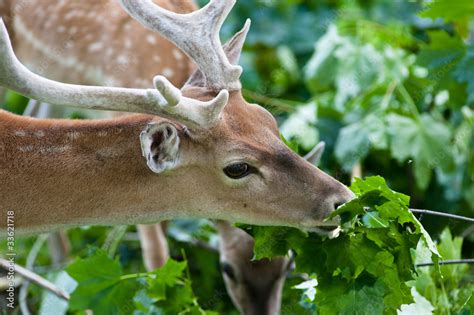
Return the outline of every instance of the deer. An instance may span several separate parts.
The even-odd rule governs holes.
[[[225,239],[225,237],[222,237],[222,239]],[[224,243],[224,242],[223,241],[223,243]]]
[[[242,229],[232,226],[231,222],[220,220],[213,220],[220,239],[218,253],[220,258],[221,270],[227,291],[235,307],[244,315],[260,314],[265,315],[274,315],[279,314],[281,304],[282,292],[287,273],[291,266],[291,259],[287,256],[278,257],[271,259],[254,260],[254,239]],[[165,231],[166,227],[163,223],[153,225],[140,225],[138,230],[142,249],[143,260],[148,271],[154,270],[163,266],[169,257],[168,244]],[[303,158],[314,165],[318,165],[325,148],[325,143],[321,141]],[[338,232],[327,236],[336,237]]]
[[[276,122],[270,113],[258,105],[247,103],[241,93],[240,77],[242,69],[237,63],[250,22],[223,47],[219,38],[220,27],[234,4],[234,0],[212,1],[201,9],[188,14],[173,13],[149,1],[133,1],[122,0],[121,4],[131,16],[146,27],[158,32],[176,45],[197,65],[197,69],[180,90],[162,75],[153,78],[153,88],[146,89],[76,85],[50,80],[31,72],[16,58],[4,22],[0,28],[0,85],[42,102],[90,109],[129,112],[137,115],[104,120],[82,121],[36,119],[16,116],[5,112],[0,112],[0,166],[1,208],[14,210],[17,233],[38,233],[82,225],[151,223],[178,218],[208,218],[255,224],[292,226],[307,230],[320,228],[335,230],[339,224],[337,220],[325,220],[338,206],[353,198],[352,193],[342,184],[292,152],[280,138]],[[0,229],[6,230],[3,221]]]

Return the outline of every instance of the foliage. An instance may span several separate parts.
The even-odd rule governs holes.
[[[437,262],[439,255],[436,247],[427,233],[408,208],[409,196],[392,191],[381,177],[376,176],[362,180],[358,179],[350,186],[357,198],[339,208],[332,216],[341,215],[345,220],[343,227],[343,235],[331,240],[311,233],[306,234],[292,228],[266,227],[249,227],[256,241],[255,252],[256,259],[284,255],[290,248],[296,252],[296,270],[303,273],[315,274],[317,281],[316,294],[313,302],[316,306],[319,314],[354,314],[355,310],[359,314],[395,314],[402,304],[412,303],[412,295],[407,282],[415,278],[415,266],[411,254],[419,242],[430,251],[429,259]]]
[[[474,309],[472,268],[466,265],[440,266],[440,273],[432,267],[414,268],[414,264],[429,261],[435,249],[421,226],[406,209],[408,205],[407,195],[411,196],[410,206],[474,216],[474,56],[472,19],[474,14],[472,1],[454,0],[411,1],[375,0],[295,0],[287,1],[239,0],[223,29],[223,38],[229,38],[250,16],[252,26],[241,62],[245,70],[242,78],[245,97],[270,109],[279,119],[282,135],[293,150],[303,154],[320,140],[327,142],[321,168],[344,181],[355,165],[360,165],[365,175],[381,174],[395,190],[404,194],[393,193],[379,177],[354,182],[353,188],[360,198],[337,211],[345,218],[345,233],[336,239],[325,239],[293,229],[272,227],[251,227],[256,239],[256,257],[286,255],[289,248],[295,249],[298,272],[310,272],[311,281],[302,284],[299,278],[289,278],[284,288],[282,314],[337,313],[327,305],[338,307],[341,314],[363,309],[365,314],[393,313],[401,305],[402,314],[444,314],[472,314]],[[205,243],[215,242],[216,236],[209,223],[185,221],[172,224],[169,232],[173,262],[156,272],[143,273],[139,247],[133,227],[119,245],[117,259],[108,258],[101,250],[85,250],[89,244],[101,245],[108,230],[105,226],[69,230],[73,257],[82,257],[66,269],[79,283],[69,306],[73,310],[91,308],[99,314],[106,309],[108,314],[122,309],[122,313],[149,314],[189,312],[202,313],[205,308],[225,314],[235,313],[218,270],[219,260],[217,255],[197,245],[196,238]],[[437,248],[443,259],[474,258],[473,234],[466,234],[468,226],[444,219],[434,219],[424,216],[419,219],[434,238],[439,240]],[[71,290],[71,278],[55,268],[45,247],[39,254],[36,264],[45,267],[38,272]],[[27,99],[9,91],[0,107],[19,114],[23,112]],[[36,286],[30,286],[28,300],[33,309],[42,308],[47,315],[48,300]],[[17,263],[24,264],[34,238],[18,239]],[[0,241],[0,253],[6,245]],[[187,254],[187,261],[182,254],[183,247]],[[77,113],[82,118],[89,114]]]
[[[428,299],[437,309],[437,314],[470,314],[474,313],[474,297],[472,296],[474,291],[474,282],[472,278],[472,273],[469,273],[469,266],[465,264],[458,264],[456,265],[446,265],[440,266],[440,273],[436,272],[432,268],[421,267],[417,268],[417,278],[410,283],[420,294]],[[463,239],[459,237],[453,237],[449,229],[447,228],[440,234],[440,241],[437,247],[440,254],[445,260],[452,260],[461,259],[461,252]],[[415,255],[415,263],[421,263],[426,262],[426,253],[424,248],[419,246],[416,250]]]
[[[212,312],[206,312],[199,307],[191,287],[191,281],[186,273],[187,263],[170,259],[163,267],[152,272],[124,275],[122,267],[118,260],[108,257],[105,251],[97,249],[93,254],[86,258],[77,260],[68,267],[67,271],[72,278],[77,281],[77,287],[71,296],[69,306],[71,310],[91,310],[96,314],[147,314],[215,314]]]

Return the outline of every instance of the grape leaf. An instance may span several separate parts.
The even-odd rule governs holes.
[[[418,221],[408,209],[409,197],[390,189],[383,178],[376,176],[364,180],[356,179],[351,188],[357,198],[338,208],[333,216],[339,215],[344,218],[343,229],[345,233],[334,239],[328,239],[312,233],[308,235],[291,228],[263,227],[250,227],[256,241],[254,251],[259,258],[283,255],[290,247],[296,253],[295,262],[297,271],[316,275],[318,283],[314,302],[320,314],[394,314],[401,305],[413,302],[412,294],[407,282],[414,279],[415,268],[411,253],[421,240],[428,249],[433,261],[437,262],[439,254],[434,243]],[[369,213],[371,220],[379,220],[377,225],[373,221],[361,219],[361,215],[366,217]]]
[[[465,19],[474,16],[474,2],[470,1],[460,0],[434,0],[428,3],[426,9],[419,14],[423,17],[436,18],[443,18],[449,21],[457,21]]]
[[[473,81],[474,75],[474,47],[470,46],[465,55],[456,66],[453,73],[454,78],[460,82],[466,83],[468,96],[468,102],[474,102],[474,79]]]
[[[422,189],[426,189],[429,183],[432,174],[431,170],[436,167],[444,169],[449,169],[453,167],[454,163],[450,149],[451,145],[451,132],[446,125],[435,120],[427,114],[423,114],[419,119],[415,119],[395,114],[388,114],[387,119],[391,135],[391,151],[394,158],[401,162],[411,158],[415,161],[414,166],[414,172],[418,187]]]
[[[346,171],[350,171],[355,164],[363,160],[367,155],[371,147],[379,149],[386,149],[388,145],[388,136],[384,120],[384,118],[374,114],[370,114],[361,120],[353,123],[342,128],[339,133],[336,143],[335,152],[336,157]]]
[[[370,145],[369,134],[366,129],[363,120],[349,125],[341,129],[336,143],[335,152],[336,157],[346,171],[351,170],[354,165],[365,158],[368,154]]]
[[[316,110],[317,108],[316,103],[312,102],[308,104],[299,107],[295,113],[291,114],[288,118],[282,125],[280,129],[283,136],[287,139],[292,141],[295,140],[306,150],[310,150],[319,142],[319,135],[318,131],[315,127],[317,120],[317,114]]]
[[[474,284],[470,281],[469,266],[465,264],[456,264],[452,265],[445,265],[439,266],[439,272],[432,268],[423,267],[417,268],[417,275],[415,281],[410,282],[413,287],[436,307],[437,312],[444,314],[471,314],[474,309],[474,303],[472,300],[472,292],[474,292]],[[452,236],[448,228],[445,228],[440,236],[440,240],[437,247],[444,259],[461,259],[462,238]],[[428,255],[429,249],[421,243],[412,251],[417,263],[422,263],[431,262]]]
[[[200,308],[195,297],[191,286],[191,282],[186,275],[187,261],[179,262],[169,259],[167,263],[162,267],[150,273],[150,275],[147,279],[147,296],[153,300],[153,305],[166,314],[213,314],[213,312],[205,311]],[[147,300],[143,298],[142,292],[142,300]]]
[[[109,258],[106,252],[102,250],[98,250],[91,256],[84,259],[78,259],[67,268],[68,274],[78,282],[78,286],[71,295],[70,304],[70,308],[74,310],[80,310],[91,309],[96,314],[112,314],[129,313],[133,308],[133,298],[138,287],[138,282],[134,279],[122,280],[123,271],[119,261]]]
[[[336,77],[336,71],[334,71],[337,67],[338,61],[334,55],[335,51],[344,39],[338,35],[336,26],[330,25],[325,35],[320,38],[315,47],[315,51],[308,63],[305,69],[305,74],[307,81],[307,83],[311,91],[318,92],[328,89],[333,83]]]
[[[458,37],[449,35],[444,31],[433,31],[428,33],[430,39],[429,44],[423,46],[417,57],[417,64],[428,69],[429,71],[428,79],[434,84],[437,90],[448,89],[453,78],[452,73],[459,61],[464,55],[466,50],[462,40]]]

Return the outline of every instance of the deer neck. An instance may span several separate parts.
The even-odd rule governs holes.
[[[111,120],[78,121],[64,120],[43,120],[23,118],[0,111],[0,177],[2,178],[0,190],[0,212],[15,211],[15,227],[19,233],[40,233],[71,226],[90,225],[107,225],[154,221],[167,218],[166,209],[170,209],[172,204],[176,202],[172,194],[168,177],[151,173],[141,155],[139,136],[149,121],[157,117],[142,115],[133,115]],[[151,182],[157,197],[152,201],[148,202]],[[7,226],[3,219],[0,223],[0,231]],[[162,193],[165,197],[163,203],[157,201]]]

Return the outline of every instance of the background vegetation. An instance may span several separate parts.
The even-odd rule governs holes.
[[[414,1],[390,0],[299,0],[277,1],[239,0],[223,31],[223,37],[229,38],[249,16],[253,23],[241,62],[245,70],[242,78],[246,97],[268,108],[278,117],[282,133],[302,155],[322,139],[327,144],[321,168],[348,184],[354,167],[361,169],[364,176],[377,174],[385,178],[390,187],[411,197],[410,207],[429,209],[474,217],[474,26],[474,2],[459,0]],[[178,262],[187,259],[188,265],[172,262],[168,267],[172,275],[168,283],[154,283],[155,287],[179,284],[180,292],[171,293],[182,297],[180,303],[197,312],[196,296],[202,308],[226,314],[236,313],[224,291],[217,254],[201,244],[215,245],[216,233],[207,221],[181,221],[172,223],[169,230],[172,255]],[[474,276],[467,264],[442,268],[443,278],[432,268],[420,268],[414,288],[426,299],[421,311],[433,309],[436,314],[472,314],[474,310],[472,293]],[[102,246],[110,228],[88,227],[69,231],[73,257],[93,257],[94,266],[102,266],[104,271],[114,270],[114,277],[143,271],[138,241],[133,227],[129,228],[118,248],[119,261],[109,260],[106,254],[89,245]],[[474,258],[474,228],[464,223],[437,217],[424,216],[419,219],[435,241],[444,259]],[[293,275],[286,282],[282,313],[287,314],[310,314],[319,311],[302,291],[291,288],[303,280]],[[52,296],[31,285],[28,295],[29,308],[39,310],[43,314],[54,314],[66,306],[56,302]],[[53,266],[46,248],[42,248],[36,261],[35,271],[60,283],[70,283],[64,271],[65,265]],[[26,100],[9,92],[2,107],[21,114]],[[36,239],[22,239],[17,245],[19,264],[24,264]],[[144,294],[137,305],[137,314],[154,314],[159,312],[146,306],[147,299]],[[134,288],[124,288],[118,295],[130,292]],[[71,274],[79,262],[68,269]],[[174,314],[179,307],[167,311]],[[79,310],[80,301],[73,305]]]

